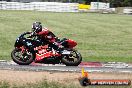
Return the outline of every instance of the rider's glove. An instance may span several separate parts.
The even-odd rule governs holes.
[[[37,35],[35,34],[37,33],[31,32],[30,36],[27,38],[31,38]]]

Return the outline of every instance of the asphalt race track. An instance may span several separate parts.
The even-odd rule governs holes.
[[[36,63],[32,63],[31,65],[18,65],[16,64],[12,61],[6,61],[2,60],[1,62],[0,60],[0,69],[3,70],[13,70],[28,71],[67,71],[76,72],[80,72],[82,67],[83,69],[84,67],[85,71],[92,72],[125,72],[132,73],[132,65],[130,64],[128,64],[120,62],[110,62],[106,63],[92,62],[83,62],[78,66],[73,66],[57,65],[53,65]]]

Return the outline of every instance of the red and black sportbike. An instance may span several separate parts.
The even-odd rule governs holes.
[[[20,65],[28,65],[33,62],[39,63],[52,64],[65,64],[67,66],[77,66],[81,63],[82,59],[81,54],[76,50],[74,48],[77,44],[74,40],[68,39],[65,38],[59,41],[60,44],[64,47],[61,52],[61,53],[54,49],[51,44],[46,43],[48,42],[40,41],[42,40],[38,37],[40,36],[34,36],[31,38],[28,37],[31,35],[31,32],[26,32],[22,34],[17,38],[14,46],[16,48],[11,52],[11,56],[13,60],[13,61]]]

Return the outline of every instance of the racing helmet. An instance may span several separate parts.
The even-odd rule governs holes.
[[[34,22],[32,25],[32,31],[37,33],[42,31],[42,27],[41,22]]]

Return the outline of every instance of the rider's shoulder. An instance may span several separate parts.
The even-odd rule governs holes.
[[[44,31],[49,31],[49,29],[45,27],[41,30]]]

